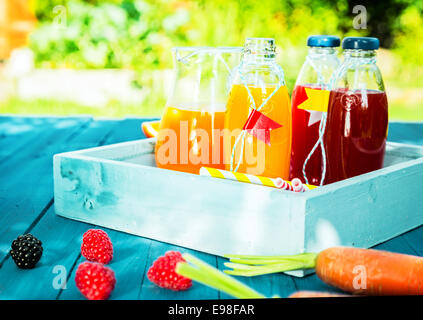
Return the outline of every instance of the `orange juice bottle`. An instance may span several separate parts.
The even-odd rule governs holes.
[[[283,70],[275,61],[275,48],[273,39],[265,38],[248,38],[243,51],[243,57],[235,75],[227,104],[224,120],[224,161],[226,170],[270,177],[288,179],[291,147],[292,126],[290,99],[284,80]]]
[[[223,154],[223,140],[224,114],[228,92],[230,87],[229,82],[232,66],[238,63],[242,48],[234,47],[219,48],[203,47],[179,47],[173,49],[175,62],[173,87],[160,123],[155,150],[155,158],[157,167],[197,174],[202,166],[224,169]]]

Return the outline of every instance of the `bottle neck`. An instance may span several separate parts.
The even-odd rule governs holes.
[[[269,38],[247,38],[243,51],[242,57],[242,61],[245,63],[270,64],[275,62],[276,54],[276,48],[274,44],[274,40]]]
[[[346,49],[344,52],[344,61],[340,68],[338,69],[335,77],[336,81],[336,87],[341,88],[346,88],[349,90],[375,90],[384,91],[384,86],[381,74],[376,62],[376,50]]]
[[[334,47],[309,47],[308,55],[311,57],[319,57],[323,55],[336,55],[337,53],[337,49]]]
[[[276,62],[276,58],[268,55],[262,54],[257,54],[243,53],[242,58],[242,62],[245,64],[272,64]]]
[[[347,59],[366,59],[371,60],[375,58],[376,56],[376,51],[374,50],[369,50],[351,49],[346,49],[348,50],[344,50],[344,58]]]

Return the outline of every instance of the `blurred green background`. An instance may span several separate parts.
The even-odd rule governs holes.
[[[166,100],[165,76],[172,67],[171,47],[176,46],[241,46],[246,37],[274,37],[278,48],[278,61],[285,71],[288,86],[291,91],[297,75],[307,53],[306,38],[313,34],[332,34],[340,36],[375,36],[380,38],[382,47],[378,53],[378,64],[382,71],[389,100],[390,119],[405,120],[423,120],[423,1],[397,0],[376,1],[312,0],[259,1],[247,0],[220,0],[210,1],[188,0],[133,0],[117,1],[46,0],[31,2],[31,7],[37,19],[36,27],[30,34],[29,47],[33,53],[34,66],[28,74],[20,75],[11,86],[13,94],[8,94],[1,102],[0,113],[41,114],[88,114],[118,117],[130,115],[157,116],[161,114]],[[117,98],[112,98],[96,103],[82,103],[69,98],[22,94],[31,83],[30,78],[36,70],[52,70],[130,70],[134,76],[129,80],[134,93],[140,92],[140,98],[127,101]],[[368,15],[367,29],[355,30],[353,26],[353,8],[356,4],[365,5]],[[98,78],[101,83],[102,73],[98,73]],[[40,84],[36,77],[31,80]],[[8,61],[4,61],[6,71]],[[47,80],[43,88],[49,86]]]

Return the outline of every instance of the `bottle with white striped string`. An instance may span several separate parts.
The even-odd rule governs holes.
[[[293,92],[292,99],[293,132],[290,171],[290,180],[298,178],[304,183],[308,183],[319,186],[322,172],[322,158],[321,147],[317,148],[308,161],[306,166],[304,167],[305,160],[310,153],[313,147],[319,138],[319,128],[322,116],[325,101],[321,99],[319,100],[314,99],[314,95],[320,94],[320,90],[327,90],[330,78],[339,65],[338,53],[337,48],[340,44],[340,37],[329,35],[314,35],[307,38],[307,45],[309,48],[305,61],[300,71]],[[320,103],[323,105],[315,105]]]
[[[331,89],[326,124],[323,129],[324,135],[323,143],[326,151],[326,172],[325,183],[330,183],[353,177],[358,175],[382,168],[388,131],[388,102],[381,73],[376,63],[376,51],[379,47],[379,39],[370,37],[346,37],[341,44],[344,51],[344,61],[336,72]]]
[[[267,38],[248,38],[245,44],[240,64],[236,69],[225,112],[224,133],[224,152],[225,170],[274,178],[288,179],[291,142],[291,115],[290,98],[285,83],[283,68],[276,63],[276,47],[273,39]]]

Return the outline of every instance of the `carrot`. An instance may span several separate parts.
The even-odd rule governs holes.
[[[323,281],[344,291],[356,294],[375,295],[423,295],[423,257],[409,255],[376,250],[345,247],[334,247],[322,251],[318,254],[309,253],[291,256],[283,256],[263,257],[234,255],[228,256],[231,262],[224,264],[234,270],[225,270],[226,273],[235,275],[250,276],[294,270],[314,268],[318,277]]]
[[[287,297],[290,298],[317,298],[324,297],[322,298],[329,297],[351,297],[348,295],[344,294],[340,294],[327,292],[311,291],[304,290],[302,291],[297,291]]]
[[[323,250],[318,256],[316,262],[316,273],[320,279],[329,284],[348,292],[357,293],[364,293],[368,295],[414,295],[423,294],[423,258],[409,255],[376,250],[342,247],[337,247]],[[358,276],[361,276],[362,283],[357,282]]]

